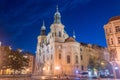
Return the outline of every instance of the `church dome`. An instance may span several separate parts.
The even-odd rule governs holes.
[[[76,42],[76,40],[72,37],[70,37],[66,39],[65,42]]]
[[[61,15],[58,9],[58,5],[56,8],[56,11],[54,15],[54,23],[58,23],[57,24],[61,23]]]
[[[118,20],[120,19],[120,16],[115,16],[111,18],[110,17],[109,22],[113,21]]]

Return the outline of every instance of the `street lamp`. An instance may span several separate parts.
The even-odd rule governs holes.
[[[118,68],[116,67],[114,67],[114,63],[112,62],[110,62],[112,66],[114,77],[115,80],[116,80],[116,71],[114,71]]]
[[[55,70],[58,71],[60,70],[60,66],[55,66]],[[57,72],[57,74],[58,74],[58,73]]]
[[[28,74],[30,70],[29,69],[28,67],[27,70],[26,68],[27,74]]]

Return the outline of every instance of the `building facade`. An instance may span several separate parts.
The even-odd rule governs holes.
[[[73,75],[79,72],[86,71],[88,71],[89,58],[92,56],[99,58],[99,57],[104,58],[104,54],[109,57],[108,51],[107,52],[106,48],[105,48],[90,44],[84,44],[80,43],[75,40],[75,36],[73,33],[73,37],[71,37],[68,35],[64,29],[64,26],[61,21],[61,15],[57,7],[57,9],[54,15],[54,20],[53,25],[52,23],[50,27],[50,31],[47,35],[46,32],[46,28],[44,22],[41,28],[41,32],[39,36],[38,35],[38,40],[36,52],[35,67],[34,75],[55,75],[62,74]],[[106,58],[107,59],[108,57],[106,57]]]
[[[6,65],[5,67],[4,64],[6,60],[7,53],[10,52],[11,48],[8,46],[1,46],[0,44],[0,75],[3,74],[10,74],[11,72],[11,70],[10,69],[6,69]]]
[[[50,27],[50,31],[47,36],[46,33],[46,28],[44,23],[43,21],[43,26],[41,28],[41,32],[39,36],[38,37],[37,49],[36,56],[36,60],[35,73],[38,75],[44,74],[47,75],[51,75],[66,74],[71,75],[75,73],[76,71],[80,71],[81,67],[80,62],[81,64],[80,59],[80,52],[79,48],[80,50],[79,42],[78,42],[74,39],[76,38],[70,37],[69,36],[66,32],[65,33],[64,26],[61,21],[61,15],[57,7],[56,13],[54,15],[54,20],[53,25],[52,23]]]
[[[120,66],[120,16],[116,16],[114,17],[113,17],[109,20],[107,24],[104,25],[104,28],[106,39],[107,44],[109,52],[110,52],[110,61],[114,61],[118,63],[119,63]]]
[[[9,57],[9,52],[13,51],[11,50],[13,49],[9,46],[4,46],[0,45],[0,75],[4,75],[2,74],[7,75],[15,73],[13,72],[15,71],[11,69],[6,67],[6,64],[3,63],[8,63],[6,62],[7,60],[8,55]],[[34,63],[34,55],[31,54],[27,52],[28,53],[24,52],[24,53],[20,51],[22,50],[18,49],[18,51],[22,54],[24,54],[24,57],[28,59],[29,59],[28,66],[26,66],[24,70],[20,71],[16,71],[15,75],[16,74],[32,74],[33,73],[34,65],[33,67]]]
[[[108,63],[109,59],[109,53],[107,49],[103,47],[97,45],[82,43],[84,42],[80,42],[80,52],[81,56],[80,54],[81,64],[81,71],[88,71],[89,61],[91,57],[93,57],[97,59],[99,60],[97,61],[101,60],[101,63],[103,61],[107,61]]]
[[[29,59],[28,65],[23,71],[22,69],[22,74],[32,74],[34,70],[34,62],[35,56],[32,54],[28,52],[24,52],[23,55],[24,53],[24,57]]]

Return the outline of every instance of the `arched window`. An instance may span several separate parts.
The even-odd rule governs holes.
[[[78,56],[77,55],[75,57],[76,61],[75,61],[77,65],[78,61]]]
[[[67,64],[71,63],[70,62],[70,55],[67,55]]]
[[[56,33],[55,31],[55,35],[56,37]]]
[[[43,55],[43,62],[45,62],[45,55]]]
[[[51,53],[51,61],[53,57],[53,56]]]
[[[80,54],[81,60],[83,60],[83,56],[81,55]]]
[[[59,37],[61,37],[61,32],[59,30]]]

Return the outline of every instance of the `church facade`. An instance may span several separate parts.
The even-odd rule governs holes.
[[[54,20],[53,25],[52,23],[50,27],[50,31],[47,36],[46,33],[46,28],[44,23],[44,21],[42,26],[41,28],[41,32],[39,36],[38,37],[37,49],[36,53],[35,70],[35,74],[38,75],[42,75],[40,74],[47,75],[52,75],[65,74],[70,75],[74,74],[79,71],[80,71],[81,67],[80,62],[81,64],[80,53],[80,46],[79,41],[78,43],[75,39],[75,34],[73,37],[69,37],[69,35],[65,32],[64,27],[64,26],[61,21],[61,15],[58,9],[58,7],[54,15]]]
[[[63,74],[70,75],[74,75],[80,72],[88,71],[88,67],[90,58],[91,56],[94,57],[104,59],[107,61],[109,61],[109,54],[107,49],[103,47],[97,46],[99,45],[86,44],[78,42],[75,39],[75,34],[71,37],[68,35],[64,29],[64,26],[61,21],[61,15],[57,7],[55,14],[54,15],[54,20],[53,25],[52,23],[50,27],[50,31],[47,35],[46,32],[46,28],[44,22],[41,28],[41,32],[39,36],[38,37],[37,47],[36,52],[35,64],[34,75],[38,75],[36,76],[43,75],[56,75]]]

